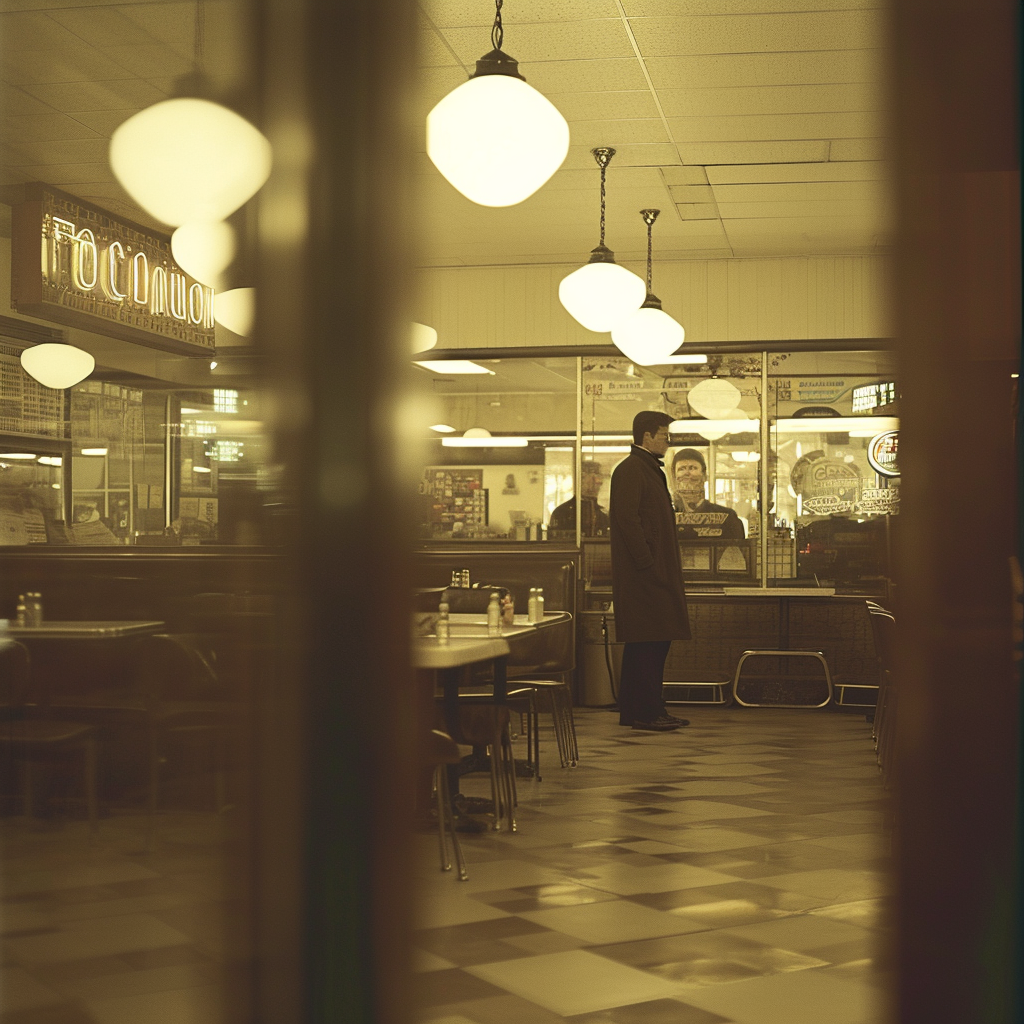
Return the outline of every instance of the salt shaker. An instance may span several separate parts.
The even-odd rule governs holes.
[[[442,601],[439,605],[439,613],[436,625],[436,632],[437,640],[439,645],[448,645],[450,637],[449,606],[447,602]]]
[[[502,632],[501,620],[502,616],[499,593],[496,591],[492,591],[490,597],[487,609],[487,632],[489,637],[496,637],[501,636]]]
[[[531,587],[529,593],[527,612],[528,623],[533,623],[537,621],[536,607],[537,603],[537,587]]]
[[[15,625],[19,627],[23,627],[27,625],[26,603],[26,595],[20,594],[18,600],[16,610]]]
[[[544,618],[544,598],[543,589],[538,587],[536,593],[534,607],[534,616],[531,621],[538,623],[542,622]]]

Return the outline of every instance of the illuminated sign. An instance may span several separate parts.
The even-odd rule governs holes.
[[[880,382],[853,388],[852,394],[852,413],[859,413],[867,412],[875,408],[893,403],[897,398],[896,386],[895,382]]]
[[[880,475],[891,478],[900,476],[898,464],[898,431],[894,430],[878,434],[871,439],[867,447],[867,456],[869,464]]]
[[[120,219],[47,186],[31,186],[32,198],[14,208],[12,238],[12,306],[23,314],[170,351],[185,353],[208,354],[215,349],[213,290],[188,276],[172,259],[169,239],[152,230]]]

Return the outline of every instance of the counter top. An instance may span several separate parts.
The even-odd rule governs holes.
[[[14,638],[27,639],[35,638],[70,639],[109,638],[156,633],[166,627],[163,621],[147,621],[131,620],[113,621],[45,620],[39,626],[20,626],[10,623],[3,632]]]

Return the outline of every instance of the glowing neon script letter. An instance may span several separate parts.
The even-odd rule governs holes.
[[[101,255],[102,272],[101,281],[103,293],[111,300],[119,302],[126,298],[126,293],[121,291],[118,287],[117,280],[120,265],[125,259],[124,249],[120,242],[116,241],[108,245]]]
[[[98,271],[97,248],[94,235],[89,229],[82,229],[74,238],[73,246],[74,252],[71,264],[71,276],[74,287],[80,291],[89,292],[97,285]],[[91,275],[87,277],[87,271],[91,271]]]
[[[131,276],[132,300],[135,304],[144,306],[148,303],[149,289],[149,277],[148,258],[144,252],[140,251],[135,254],[132,261]],[[144,289],[140,295],[140,286],[144,286]]]

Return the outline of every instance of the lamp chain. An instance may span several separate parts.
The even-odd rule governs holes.
[[[647,291],[649,295],[652,291],[652,231],[653,225],[661,210],[653,209],[645,209],[640,212],[647,226],[648,243],[647,258]]]
[[[600,206],[600,244],[603,248],[605,242],[606,210],[606,164],[601,164],[601,171]]]
[[[194,69],[197,73],[201,72],[204,54],[205,20],[205,9],[203,0],[196,0],[194,34]]]
[[[495,0],[496,6],[496,10],[494,23],[492,27],[491,39],[493,48],[497,50],[501,49],[503,41],[503,31],[501,11],[503,4],[503,0]]]

